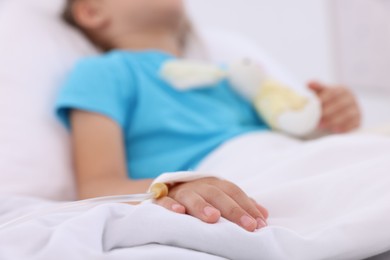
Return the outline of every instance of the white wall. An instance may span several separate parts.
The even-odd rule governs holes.
[[[386,0],[377,1],[369,0],[332,0],[334,3],[335,16],[338,23],[337,30],[335,30],[338,40],[336,47],[337,52],[338,76],[345,83],[358,89],[371,90],[390,94],[390,1]]]
[[[305,80],[317,79],[332,83],[336,79],[333,67],[333,61],[332,40],[328,13],[327,0],[187,0],[190,12],[201,26],[212,25],[239,32],[252,38],[273,55],[276,59],[296,76],[298,80]]]
[[[353,88],[358,95],[363,110],[365,126],[375,126],[385,122],[390,122],[390,97],[376,92],[370,87],[364,92],[359,92],[355,85],[360,84],[343,80],[341,76],[343,64],[340,64],[340,53],[339,46],[344,37],[338,37],[336,42],[336,23],[333,3],[341,0],[186,0],[191,14],[196,18],[197,23],[201,26],[206,26],[210,25],[220,27],[242,33],[252,38],[298,78],[298,80],[305,81],[313,79],[323,80],[327,83],[344,83]],[[369,5],[389,5],[388,1],[358,0],[342,0],[346,5],[344,9],[348,12],[355,7],[357,2],[363,2]],[[356,63],[361,57],[361,53],[357,53],[352,59],[348,59],[345,63],[353,69],[357,66],[377,64],[372,62]],[[377,41],[375,45],[363,46],[378,56],[385,57],[385,50],[378,48]],[[381,38],[382,34],[386,32],[374,25],[365,29],[373,33],[376,38]],[[346,49],[356,46],[356,40],[343,41]],[[365,84],[370,85],[375,84],[375,78],[371,77]],[[356,18],[359,22],[363,16],[365,21],[369,17],[365,15]],[[389,66],[375,65],[383,69],[387,70]],[[351,77],[356,78],[356,70],[352,71]],[[346,31],[341,36],[355,33]],[[351,19],[351,23],[358,22]],[[357,32],[361,32],[360,28]],[[380,83],[384,82],[380,79]]]

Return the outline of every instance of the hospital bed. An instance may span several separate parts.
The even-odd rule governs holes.
[[[211,156],[199,169],[225,173],[224,178],[235,180],[252,195],[264,202],[271,212],[270,227],[255,234],[249,234],[224,219],[216,225],[208,225],[188,216],[179,216],[153,205],[147,204],[137,207],[118,204],[101,206],[89,209],[75,209],[52,214],[0,231],[0,259],[211,259],[360,259],[377,255],[390,250],[390,224],[384,216],[390,216],[390,208],[385,204],[390,195],[382,185],[389,184],[389,177],[363,190],[364,196],[348,196],[348,189],[354,190],[349,181],[357,174],[356,186],[365,182],[368,170],[378,166],[377,177],[384,177],[390,166],[384,156],[390,156],[390,141],[384,135],[356,134],[347,137],[337,136],[302,147],[294,140],[271,133],[264,136],[249,136],[231,142]],[[75,200],[75,189],[72,177],[68,135],[56,120],[52,111],[55,97],[59,86],[76,60],[86,55],[93,55],[97,52],[79,33],[65,25],[59,18],[63,0],[4,0],[0,5],[0,87],[2,95],[0,99],[0,115],[2,123],[0,134],[0,224],[25,214],[58,205],[59,201]],[[192,36],[192,44],[187,52],[187,57],[220,62],[249,56],[264,63],[276,74],[293,85],[297,83],[257,46],[241,37],[219,30],[200,30]],[[389,122],[390,99],[387,95],[360,92],[359,96],[365,115],[365,128],[372,132],[385,133]],[[249,173],[258,167],[251,162],[261,163],[265,174],[270,174],[266,182],[261,180],[265,177],[235,176],[233,173],[244,170],[219,164],[221,160],[236,161],[233,151],[244,148],[254,154],[262,155],[264,159],[241,162]],[[328,222],[313,221],[321,211],[312,207],[311,193],[323,207],[335,207],[345,215],[328,212]],[[322,152],[338,150],[331,159],[335,167],[327,167],[318,157]],[[351,211],[367,218],[351,217]],[[259,147],[270,148],[266,155]],[[330,194],[326,197],[320,194],[322,189]],[[288,170],[295,172],[290,176],[283,175]],[[367,199],[379,196],[375,203]],[[275,166],[278,160],[284,161],[283,165]],[[369,239],[358,235],[362,231]],[[359,198],[363,206],[355,204]],[[357,229],[359,223],[365,223],[363,227]],[[345,154],[353,154],[353,160]],[[290,203],[283,203],[282,197]],[[307,225],[302,222],[304,217]]]

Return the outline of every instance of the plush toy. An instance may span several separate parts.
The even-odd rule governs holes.
[[[320,103],[316,96],[308,90],[296,90],[280,82],[269,75],[264,68],[247,59],[232,63],[225,67],[221,67],[207,63],[182,60],[172,60],[165,63],[161,69],[161,76],[174,87],[180,90],[184,90],[216,86],[222,80],[228,79],[235,90],[241,95],[253,104],[260,117],[273,129],[291,135],[301,137],[308,135],[314,131],[319,123],[322,111]]]
[[[252,102],[258,113],[267,123],[271,128],[294,136],[302,137],[311,134],[317,127],[321,118],[321,105],[317,97],[309,90],[305,88],[299,89],[295,89],[283,83],[269,75],[263,67],[247,59],[231,64],[228,69],[228,77],[233,87],[243,96]]]

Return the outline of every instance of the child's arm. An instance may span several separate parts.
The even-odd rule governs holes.
[[[113,121],[99,114],[73,110],[71,114],[72,139],[74,159],[79,196],[81,199],[109,195],[117,195],[137,193],[145,193],[153,180],[134,181],[128,178],[127,174],[123,136],[120,127]],[[156,203],[176,213],[186,213],[208,223],[216,223],[221,216],[241,226],[249,231],[253,231],[257,228],[265,227],[268,214],[266,210],[248,197],[241,189],[232,183],[215,178],[204,178],[195,181],[179,184],[171,188],[169,195]]]
[[[120,127],[113,121],[106,117],[93,113],[74,110],[71,113],[73,157],[76,175],[79,198],[82,199],[108,195],[119,195],[137,193],[144,193],[152,182],[152,180],[133,181],[127,178],[127,174],[123,136]]]

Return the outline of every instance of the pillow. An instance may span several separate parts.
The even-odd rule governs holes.
[[[280,81],[292,87],[303,91],[307,91],[306,84],[307,83],[298,81],[291,73],[286,70],[275,60],[260,46],[250,39],[243,35],[234,32],[222,30],[219,28],[214,28],[210,27],[196,32],[195,37],[199,38],[197,45],[193,48],[199,48],[199,45],[203,46],[203,52],[207,52],[207,59],[216,63],[228,63],[247,58],[254,60],[261,64],[266,68],[268,73]]]
[[[0,88],[2,95],[0,99],[0,118],[1,122],[0,135],[0,195],[9,194],[32,195],[55,200],[69,200],[75,198],[75,191],[72,177],[69,148],[69,141],[66,132],[56,120],[53,110],[57,89],[65,76],[76,60],[83,56],[96,52],[94,48],[79,34],[65,25],[59,18],[63,0],[3,0],[0,11]]]
[[[0,12],[0,88],[2,95],[0,99],[0,119],[2,123],[0,130],[0,195],[13,194],[39,197],[54,200],[71,200],[75,198],[75,188],[73,178],[68,134],[56,118],[54,112],[54,104],[58,89],[67,74],[77,60],[83,56],[96,54],[97,50],[79,33],[65,24],[59,17],[63,8],[64,0],[2,0]],[[263,63],[275,74],[289,82],[293,81],[263,52],[256,46],[240,36],[214,29],[208,29],[191,35],[190,44],[186,54],[190,58],[210,60],[214,62],[225,62],[246,57],[250,57]]]

